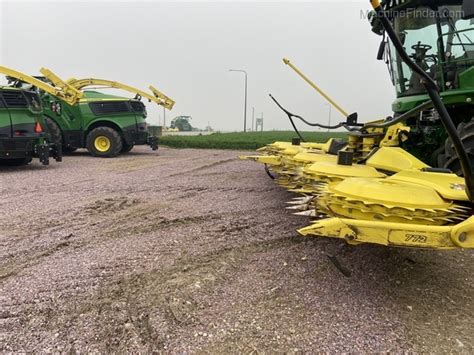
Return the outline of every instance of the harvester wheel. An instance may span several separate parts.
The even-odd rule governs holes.
[[[54,144],[60,146],[62,145],[62,136],[61,131],[58,125],[51,118],[47,117],[45,117],[45,122],[47,126],[49,135],[50,135],[50,142]]]
[[[458,175],[462,177],[462,169],[457,155],[451,142],[448,137],[445,144],[445,153],[439,156],[439,166],[445,168],[449,169]],[[459,135],[471,161],[471,165],[474,166],[474,119],[471,119],[471,121],[467,123],[463,122],[459,124],[457,130]]]
[[[123,143],[121,153],[125,153],[124,154],[129,152],[133,149],[134,145],[132,143],[131,145],[127,144],[124,141]]]
[[[97,127],[92,130],[88,135],[86,141],[86,146],[91,155],[98,157],[105,157],[109,158],[119,155],[122,149],[122,139],[119,133],[115,129],[108,127]]]

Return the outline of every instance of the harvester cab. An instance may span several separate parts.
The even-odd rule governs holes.
[[[72,104],[80,98],[81,94],[73,91],[65,92],[26,74],[0,65],[0,73],[6,76],[9,85],[0,87],[0,160],[4,163],[10,165],[24,165],[29,163],[34,157],[39,159],[42,164],[48,165],[50,156],[57,161],[62,161],[61,145],[55,141],[54,135],[45,122],[40,98],[35,89],[39,89]]]
[[[385,53],[395,84],[399,86],[397,100],[394,105],[395,116],[361,125],[347,118],[337,126],[349,129],[347,146],[332,150],[334,140],[321,144],[303,142],[276,142],[260,149],[261,156],[246,157],[266,165],[278,184],[301,195],[289,202],[289,209],[311,218],[313,223],[297,231],[302,235],[341,238],[352,244],[371,243],[395,246],[439,249],[474,248],[474,181],[472,167],[474,144],[473,100],[474,96],[474,62],[469,49],[472,44],[471,20],[473,16],[471,2],[452,1],[392,0],[383,2],[371,0],[374,11],[372,18],[373,26],[384,38],[379,57]],[[416,154],[422,151],[437,155],[438,160],[446,160],[441,168],[430,164],[426,156]],[[290,119],[304,119],[283,109]],[[435,41],[430,44],[427,40],[434,30]],[[452,12],[447,19],[444,7]],[[455,168],[456,175],[445,166]],[[324,127],[314,122],[313,126]],[[432,20],[434,24],[424,26]],[[427,9],[426,13],[418,12]]]
[[[444,103],[468,152],[470,160],[474,163],[474,124],[472,120],[474,113],[474,4],[470,0],[406,0],[404,1],[383,1],[380,6],[409,58],[437,84]],[[462,171],[460,161],[435,109],[425,105],[430,99],[424,85],[422,76],[411,68],[401,56],[394,46],[394,41],[387,37],[387,32],[381,21],[380,16],[373,12],[371,16],[372,31],[383,37],[377,59],[385,60],[396,91],[397,98],[392,107],[395,118],[410,113],[403,121],[412,129],[405,136],[401,146],[432,166],[449,169],[460,175]]]
[[[146,120],[147,116],[147,110],[141,99],[146,99],[170,110],[174,107],[175,102],[155,88],[150,85],[150,93],[116,81],[93,78],[63,80],[46,68],[41,68],[41,72],[44,76],[44,80],[49,81],[56,87],[75,90],[80,92],[84,95],[77,103],[71,105],[46,93],[42,97],[48,122],[56,127],[61,133],[63,148],[70,152],[80,148],[86,148],[93,156],[102,157],[114,157],[121,153],[127,153],[136,145],[148,145],[154,150],[158,149],[158,138],[149,134]],[[133,99],[111,95],[95,90],[108,89],[110,88],[122,90],[135,94]]]

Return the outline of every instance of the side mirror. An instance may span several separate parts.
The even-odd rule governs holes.
[[[384,56],[386,45],[385,39],[384,38],[380,44],[377,55],[377,60],[383,60],[384,58]]]
[[[374,33],[378,35],[382,36],[384,32],[384,28],[380,20],[375,11],[371,11],[368,15],[368,19]]]
[[[463,19],[474,19],[474,2],[471,0],[463,0]]]

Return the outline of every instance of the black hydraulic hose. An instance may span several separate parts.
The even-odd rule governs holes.
[[[280,109],[281,109],[290,117],[294,117],[299,119],[309,126],[322,128],[327,129],[336,129],[344,126],[346,124],[344,123],[340,123],[332,126],[328,126],[316,123],[313,123],[306,120],[302,117],[298,115],[292,113],[287,110],[270,94],[270,96]]]
[[[302,141],[305,141],[302,137],[295,124],[293,118],[297,118],[299,119],[306,124],[312,127],[317,127],[330,130],[335,129],[342,127],[343,127],[350,131],[353,131],[354,129],[350,127],[344,122],[331,126],[324,125],[316,123],[313,123],[306,120],[302,117],[298,115],[294,114],[290,112],[286,109],[270,94],[271,98],[280,109],[287,114],[288,117],[293,127],[293,128],[298,135]]]
[[[306,141],[301,134],[297,128],[293,120],[294,115],[287,110],[270,94],[269,96],[282,111],[286,113],[289,119],[294,130],[297,134],[301,140],[302,142],[306,142]]]
[[[364,125],[362,129],[364,130],[367,128],[386,128],[396,124],[400,122],[402,122],[414,116],[419,114],[420,112],[424,111],[433,107],[433,103],[430,99],[430,101],[425,102],[417,106],[411,110],[399,116],[392,120],[386,122],[380,123],[368,123]]]
[[[267,174],[272,180],[275,180],[276,178],[271,172],[267,164],[265,164],[265,167],[264,167]]]
[[[409,58],[402,44],[380,4],[380,0],[370,0],[371,3],[387,34],[402,60],[416,73],[421,76],[421,83],[426,89],[433,105],[440,115],[441,121],[451,140],[460,162],[466,186],[466,192],[470,201],[473,202],[474,192],[474,179],[470,161],[467,153],[458,134],[455,126],[445,106],[439,93],[439,88],[435,81],[421,68]]]
[[[302,135],[299,131],[294,122],[292,117],[290,116],[289,115],[289,119],[293,128],[295,132],[298,136],[300,138],[301,142],[306,142],[305,138]]]

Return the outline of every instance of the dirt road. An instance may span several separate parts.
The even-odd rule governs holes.
[[[113,159],[96,159],[80,153],[66,158],[63,163],[44,167],[34,164],[24,168],[0,168],[1,195],[0,234],[0,351],[85,351],[244,352],[364,351],[473,352],[474,304],[474,252],[439,252],[395,249],[372,246],[350,247],[339,241],[327,239],[305,239],[296,235],[295,229],[306,224],[306,218],[293,216],[283,209],[291,195],[273,184],[259,165],[236,160],[238,152],[226,151],[161,149],[157,152],[139,148],[128,155]],[[350,277],[344,276],[329,259],[328,255],[337,257],[342,266],[350,270]]]

